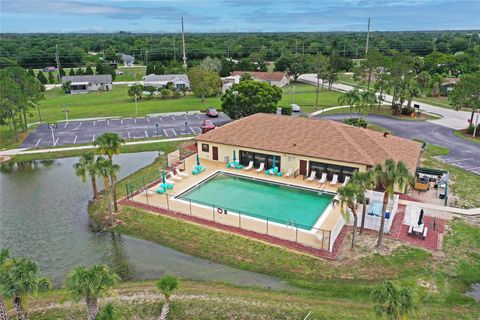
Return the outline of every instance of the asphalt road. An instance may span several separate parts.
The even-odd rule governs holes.
[[[367,117],[368,121],[374,123],[392,131],[395,135],[411,139],[421,139],[428,143],[445,147],[449,149],[449,155],[439,157],[448,163],[470,171],[480,175],[480,144],[465,140],[454,135],[452,129],[447,127],[429,122],[402,120],[395,119],[388,117],[373,115]],[[339,121],[350,116],[348,114],[340,114],[336,115],[315,116],[314,118],[319,119],[326,118]]]
[[[34,132],[29,135],[24,141],[22,145],[23,148],[31,148],[91,143],[100,135],[105,132],[112,132],[117,133],[125,139],[144,139],[160,137],[169,138],[173,138],[183,135],[197,135],[201,133],[201,127],[204,120],[208,118],[205,114],[201,113],[189,114],[163,115],[152,117],[122,118],[80,121],[60,122],[55,125],[53,129],[47,124],[39,125]],[[232,121],[225,113],[220,113],[218,118],[211,119],[217,127]]]

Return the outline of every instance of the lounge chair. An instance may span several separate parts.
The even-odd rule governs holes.
[[[428,230],[428,227],[425,227],[422,235],[423,239],[426,239]]]
[[[320,185],[321,184],[325,183],[327,179],[327,175],[326,173],[322,173],[322,175],[319,181]]]
[[[176,176],[171,170],[169,173],[171,178],[176,181],[178,181],[182,180],[182,177],[178,176]]]
[[[316,175],[316,171],[311,171],[310,175],[307,179],[308,182],[310,182],[314,180]]]
[[[265,169],[264,168],[265,163],[261,162],[263,163],[260,163],[260,167],[257,169],[256,170],[257,173],[261,172]]]
[[[175,168],[175,172],[177,176],[186,177],[188,177],[188,174],[186,172],[182,172],[177,168]]]
[[[247,171],[252,169],[254,164],[254,163],[253,161],[249,161],[249,162],[248,166],[243,169]]]
[[[193,175],[197,175],[206,170],[205,166],[197,165],[193,167],[192,172]]]
[[[338,182],[338,175],[336,174],[334,174],[332,179],[330,183],[332,185],[336,185]]]
[[[266,175],[276,175],[278,172],[278,168],[276,167],[272,167],[274,168],[271,168],[265,171]]]
[[[408,230],[408,235],[412,235],[413,225],[410,225],[409,229]]]
[[[290,167],[287,172],[284,176],[286,177],[290,177],[292,175],[293,171],[292,167],[291,169]]]
[[[345,186],[348,182],[350,180],[350,176],[346,176],[342,185],[343,186]]]

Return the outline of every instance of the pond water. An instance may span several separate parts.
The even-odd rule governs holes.
[[[108,232],[93,232],[88,225],[87,205],[92,195],[90,182],[83,184],[75,174],[72,167],[78,158],[68,158],[58,160],[37,161],[18,163],[0,164],[0,248],[8,248],[13,256],[21,256],[33,259],[38,263],[42,275],[51,278],[55,286],[61,286],[67,273],[79,264],[107,264],[125,279],[139,280],[157,278],[165,273],[171,273],[183,278],[224,282],[245,286],[254,286],[275,289],[285,289],[289,286],[272,277],[236,269],[195,257],[146,241]],[[152,162],[157,155],[156,151],[141,153],[117,155],[114,160],[122,166],[119,179]]]

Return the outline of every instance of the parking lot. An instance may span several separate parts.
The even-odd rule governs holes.
[[[202,124],[205,119],[212,119],[217,127],[232,121],[228,116],[220,112],[218,118],[209,118],[203,113],[188,113],[163,115],[134,118],[116,118],[78,121],[60,122],[53,125],[49,124],[41,124],[24,141],[21,147],[28,148],[33,148],[93,143],[95,138],[106,132],[112,132],[117,133],[125,139],[151,139],[159,137],[168,138],[173,138],[184,135],[197,135],[201,133],[201,128]]]

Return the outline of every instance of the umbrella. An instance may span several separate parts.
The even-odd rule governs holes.
[[[418,224],[419,226],[424,223],[423,222],[424,211],[425,210],[421,209],[418,221],[417,225]]]
[[[162,170],[162,183],[165,184],[166,184],[166,178],[165,171]]]
[[[200,166],[200,161],[198,153],[197,152],[196,158],[197,166]]]
[[[236,152],[237,151],[233,150],[233,160],[235,163],[236,159]]]

